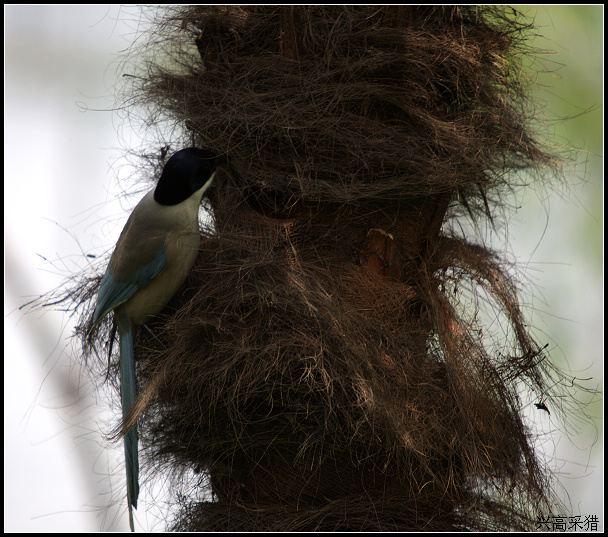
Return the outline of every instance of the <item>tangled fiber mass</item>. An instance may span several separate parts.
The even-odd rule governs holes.
[[[524,69],[526,26],[512,9],[462,6],[185,6],[164,10],[147,47],[153,53],[135,95],[157,115],[168,117],[184,130],[183,140],[226,156],[229,164],[219,174],[209,194],[214,226],[202,235],[199,258],[188,280],[163,313],[148,324],[160,342],[141,329],[136,348],[140,402],[136,415],[148,465],[160,474],[190,469],[211,485],[212,497],[204,497],[194,485],[180,496],[182,508],[169,526],[176,530],[229,531],[534,529],[535,518],[551,511],[549,479],[534,453],[533,439],[521,418],[520,386],[547,398],[548,359],[529,334],[517,298],[517,285],[496,253],[447,231],[449,221],[457,216],[490,220],[503,208],[500,197],[522,185],[517,171],[551,169],[556,161],[531,135]],[[465,290],[485,293],[504,321],[506,335],[500,350],[489,349],[480,333],[482,328],[454,304]],[[87,342],[88,350],[103,356],[108,325]]]

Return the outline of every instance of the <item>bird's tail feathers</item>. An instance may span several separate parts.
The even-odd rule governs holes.
[[[135,362],[133,346],[133,329],[129,328],[128,330],[120,333],[120,361],[121,383],[121,401],[124,421],[134,403],[136,396],[136,381]],[[131,508],[137,508],[137,501],[139,490],[138,476],[139,472],[138,453],[138,436],[136,423],[126,433],[124,437],[125,462],[126,466],[127,482],[127,496],[129,508],[130,520],[132,526],[132,513]]]

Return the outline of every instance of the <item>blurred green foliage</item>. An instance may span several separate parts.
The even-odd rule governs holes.
[[[576,193],[580,203],[586,210],[586,216],[575,233],[584,238],[584,251],[577,252],[589,263],[588,267],[600,276],[603,269],[603,194],[603,119],[603,5],[598,5],[513,6],[526,17],[534,21],[537,35],[530,40],[529,45],[548,52],[537,57],[537,62],[530,68],[543,70],[538,77],[533,99],[546,109],[540,113],[549,122],[552,132],[548,133],[547,143],[559,143],[558,150],[573,150],[568,154],[576,160],[572,165],[566,164],[566,180],[572,184],[583,182],[588,185]]]

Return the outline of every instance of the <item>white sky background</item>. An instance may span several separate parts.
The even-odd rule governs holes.
[[[54,288],[93,261],[84,254],[104,255],[114,244],[130,210],[140,197],[115,201],[129,183],[118,184],[117,177],[127,178],[132,171],[124,157],[127,150],[145,148],[144,130],[133,130],[122,114],[115,112],[115,88],[122,86],[121,75],[130,69],[121,64],[119,54],[126,49],[144,26],[137,7],[104,6],[10,6],[5,8],[5,417],[4,502],[5,532],[128,530],[121,443],[110,449],[103,436],[112,421],[110,404],[92,389],[78,370],[77,349],[68,341],[74,323],[60,312],[50,310],[27,312],[17,310],[21,305]],[[569,192],[525,195],[523,208],[509,224],[509,252],[519,262],[527,284],[539,286],[534,292],[534,322],[544,333],[540,343],[549,342],[553,358],[563,364],[564,355],[577,377],[594,377],[595,388],[603,383],[602,184],[602,164],[590,159],[586,169],[588,183],[575,185]],[[557,435],[546,449],[557,451],[551,466],[560,468],[561,482],[569,494],[572,514],[596,514],[603,528],[603,446],[601,440],[591,449],[593,430],[589,427],[572,442]],[[135,512],[137,529],[164,530],[163,512],[147,508],[152,499],[143,483],[141,507]],[[560,425],[540,412],[531,415],[548,432]],[[591,78],[602,76],[602,60],[581,69]],[[560,43],[563,63],[570,62],[568,42]],[[585,29],[567,41],[585,44]],[[586,172],[583,163],[575,169],[580,178]],[[581,109],[602,102],[583,102]],[[588,43],[588,47],[603,47],[601,43]]]

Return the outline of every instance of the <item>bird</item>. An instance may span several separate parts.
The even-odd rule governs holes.
[[[89,327],[89,333],[113,310],[119,337],[120,383],[122,414],[124,422],[136,398],[136,369],[133,343],[137,330],[149,318],[159,313],[185,281],[197,257],[200,241],[198,217],[200,203],[205,192],[213,182],[218,167],[225,162],[225,158],[203,149],[191,147],[177,151],[169,158],[154,189],[147,193],[135,207],[121,233],[99,287],[96,305]],[[139,488],[138,433],[136,423],[124,434],[124,445],[127,482],[127,497],[130,527],[133,532],[133,509],[137,509]]]

